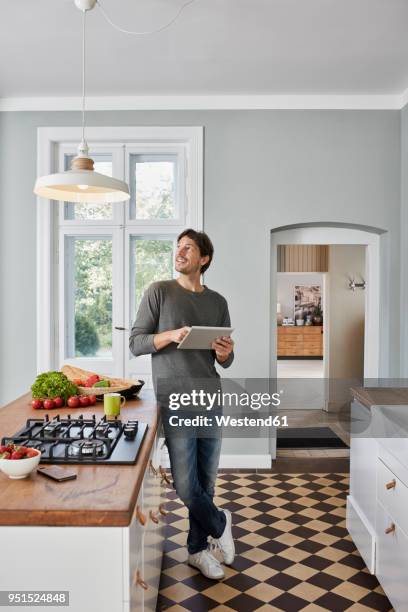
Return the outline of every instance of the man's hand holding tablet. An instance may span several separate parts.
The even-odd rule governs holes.
[[[216,339],[212,344],[212,348],[216,353],[216,357],[217,361],[221,363],[225,361],[229,356],[233,350],[234,342],[230,336],[223,336]]]

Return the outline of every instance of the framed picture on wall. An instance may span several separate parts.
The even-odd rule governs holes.
[[[314,315],[317,307],[321,308],[322,302],[321,286],[317,285],[305,286],[295,285],[294,292],[294,319],[304,319],[309,315]]]

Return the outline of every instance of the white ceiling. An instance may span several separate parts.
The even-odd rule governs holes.
[[[408,0],[197,0],[194,4],[186,8],[176,23],[167,31],[147,37],[134,37],[117,32],[104,20],[98,7],[88,13],[88,95],[105,96],[237,94],[397,94],[408,88]],[[75,8],[72,0],[0,0],[0,98],[18,97],[79,96],[81,89],[81,13]],[[184,0],[100,0],[115,23],[130,29],[148,29],[160,26],[174,15]]]

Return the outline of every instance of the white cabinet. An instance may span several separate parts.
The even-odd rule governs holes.
[[[399,612],[408,612],[408,584],[407,580],[408,556],[408,516],[407,512],[408,504],[408,488],[384,461],[389,458],[388,452],[381,448],[381,456],[377,460],[377,493],[376,516],[376,574],[383,588],[395,609]],[[395,463],[390,456],[390,464]]]
[[[376,562],[376,575],[381,585],[393,606],[396,612],[408,612],[408,584],[407,580],[408,556],[408,537],[404,532],[391,513],[378,502],[377,506],[376,529],[377,533]]]
[[[160,576],[164,536],[164,521],[160,509],[165,499],[165,488],[161,485],[160,464],[160,450],[156,439],[153,446],[131,523],[126,527],[106,527],[0,526],[0,549],[7,552],[7,563],[0,564],[0,590],[69,591],[71,612],[155,612]]]
[[[143,487],[143,511],[146,517],[146,523],[144,527],[143,554],[143,579],[147,587],[144,591],[144,610],[154,612],[156,609],[156,603],[160,579],[165,525],[163,518],[164,489],[161,483],[161,474],[160,470],[161,462],[158,442],[157,439],[154,445],[146,472]]]
[[[396,612],[408,612],[408,467],[401,462],[400,439],[389,437],[377,439],[369,428],[358,434],[352,434],[350,449],[350,494],[347,499],[347,527],[354,542],[371,572],[375,574]],[[353,402],[351,415],[354,422],[366,422],[371,413],[357,402]]]
[[[354,400],[351,407],[351,415],[352,427],[350,443],[350,493],[347,499],[347,508],[346,523],[349,532],[367,566],[372,574],[375,570],[375,529],[376,473],[376,458],[378,454],[378,444],[376,440],[370,437],[370,431],[365,428],[369,425],[369,410]]]
[[[143,571],[143,526],[135,513],[131,523],[128,528],[123,529],[123,542],[124,588],[124,601],[129,603],[129,611],[138,611],[143,609],[143,589],[137,581],[142,579]],[[136,507],[140,517],[140,508],[143,504],[143,487],[139,494]]]
[[[377,461],[377,499],[406,533],[408,533],[408,488],[390,468],[379,458]]]
[[[165,497],[164,496],[165,490],[161,483],[160,462],[160,450],[157,437],[152,448],[142,485],[137,502],[133,519],[131,525],[124,532],[124,562],[128,569],[125,573],[127,577],[127,585],[125,585],[125,601],[129,603],[129,612],[155,612],[160,578],[164,539],[164,522],[163,518]]]
[[[0,548],[7,557],[7,563],[0,563],[0,590],[11,591],[69,591],[69,612],[118,612],[123,609],[123,529],[111,527],[0,526]]]
[[[368,568],[371,573],[375,573],[375,531],[373,526],[369,524],[366,518],[354,498],[353,499],[350,495],[347,500],[346,519],[346,526],[355,544]]]

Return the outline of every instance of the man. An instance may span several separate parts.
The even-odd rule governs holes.
[[[212,345],[212,350],[177,350],[177,346],[193,325],[225,327],[231,326],[227,301],[218,293],[201,284],[201,276],[208,268],[213,257],[213,245],[205,233],[187,229],[180,234],[177,241],[175,268],[180,275],[176,280],[161,281],[151,284],[143,296],[130,337],[130,349],[135,356],[151,353],[154,388],[157,394],[158,379],[172,381],[177,385],[182,380],[204,379],[217,381],[219,376],[215,368],[215,362],[226,368],[233,362],[233,340],[229,337],[218,338]],[[224,563],[230,565],[234,559],[235,550],[231,530],[232,525],[231,514],[228,510],[219,510],[213,502],[214,488],[218,468],[221,445],[221,436],[211,437],[173,436],[166,435],[174,486],[180,498],[189,510],[190,527],[187,540],[189,564],[197,568],[208,578],[220,579],[225,576],[220,562],[208,551],[208,538],[211,537],[211,543],[220,550]]]

